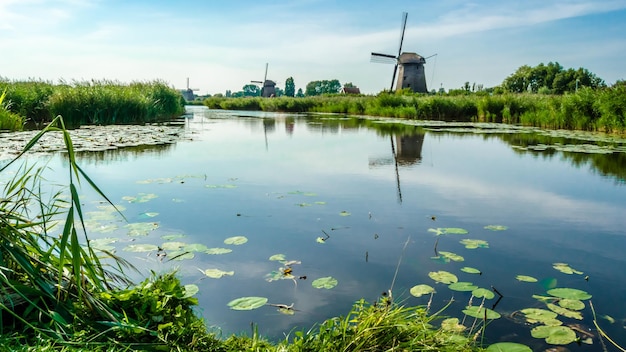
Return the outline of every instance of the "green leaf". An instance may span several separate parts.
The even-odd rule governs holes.
[[[471,267],[464,267],[460,269],[460,270],[466,273],[473,274],[481,274],[483,273],[479,270],[475,268]]]
[[[231,301],[227,304],[231,309],[236,310],[251,310],[259,308],[265,305],[268,301],[268,299],[264,297],[256,297],[253,296],[249,297],[243,297],[235,299]]]
[[[342,211],[338,214],[341,216],[350,216],[351,214],[351,213],[346,211]]]
[[[491,345],[487,347],[486,352],[532,352],[531,348],[525,345],[517,343],[511,342],[500,342]]]
[[[462,332],[467,328],[459,323],[459,319],[457,318],[446,318],[448,319],[444,319],[441,323],[441,328],[442,330],[451,332],[460,333]]]
[[[137,223],[131,223],[123,226],[128,229],[128,235],[133,237],[140,236],[147,236],[149,232],[154,230],[158,228],[159,224],[155,222],[141,222]]]
[[[169,256],[170,260],[176,260],[178,261],[192,259],[196,256],[193,252],[179,251],[175,251],[170,253],[169,252]]]
[[[190,252],[204,252],[206,253],[209,249],[206,245],[197,243],[193,244],[189,244],[185,245],[184,250]]]
[[[456,291],[466,292],[473,291],[479,288],[470,282],[456,282],[449,285],[448,286],[449,289]]]
[[[539,281],[535,278],[530,276],[522,275],[518,275],[517,274],[516,279],[520,281],[525,282],[533,283]]]
[[[503,225],[488,225],[483,228],[485,229],[493,231],[503,231],[508,229],[508,227]]]
[[[552,344],[565,345],[570,343],[576,341],[576,334],[573,330],[568,327],[564,326],[537,326],[531,330],[531,335],[536,338],[544,338],[547,343]]]
[[[591,299],[593,296],[584,291],[576,289],[568,288],[553,288],[555,289],[548,290],[547,293],[553,296],[561,298],[579,300],[584,300]]]
[[[231,245],[240,245],[244,244],[249,241],[248,240],[245,236],[233,236],[235,237],[230,237],[224,240],[224,244]]]
[[[218,279],[223,277],[224,276],[232,276],[234,275],[234,271],[223,271],[219,269],[214,268],[210,268],[210,269],[203,270],[205,271],[199,270],[203,273],[208,277]]]
[[[204,253],[212,255],[218,255],[230,253],[232,252],[232,249],[226,248],[208,248]]]
[[[461,256],[451,252],[443,251],[439,251],[438,254],[444,258],[457,262],[465,261],[463,260],[465,259]]]
[[[276,255],[272,255],[269,259],[271,261],[284,261],[286,260],[286,256],[283,254],[274,254]]]
[[[185,235],[183,234],[176,233],[174,234],[170,234],[161,236],[162,239],[168,241],[169,241],[180,238],[185,237]]]
[[[158,246],[150,244],[134,244],[126,247],[122,250],[129,252],[147,252],[156,251],[158,250]]]
[[[564,308],[577,311],[585,308],[585,303],[579,300],[571,299],[562,299],[558,301],[558,305]]]
[[[572,268],[566,263],[554,263],[553,266],[553,268],[563,273],[571,275],[572,274],[579,274],[579,275],[583,274],[583,272],[576,270]]]
[[[490,309],[482,307],[482,308],[478,306],[468,306],[463,311],[463,313],[469,316],[479,319],[484,319],[486,315],[486,319],[492,320],[500,318],[501,316],[500,314]]]
[[[410,294],[416,297],[420,297],[423,295],[427,294],[436,293],[435,292],[434,288],[428,285],[424,284],[420,284],[420,285],[413,286],[410,290]]]
[[[495,296],[495,294],[490,290],[483,288],[478,288],[474,290],[473,289],[472,294],[473,296],[478,298],[493,299]]]
[[[319,278],[315,280],[311,283],[314,288],[322,289],[321,288],[327,289],[331,289],[335,287],[338,283],[338,282],[335,278],[328,276],[330,277],[325,277]]]
[[[162,243],[161,248],[164,250],[180,250],[187,245],[187,244],[183,242],[178,242],[173,241],[169,242],[166,242]]]
[[[542,323],[546,321],[550,321],[557,318],[557,313],[549,310],[536,308],[526,308],[519,311],[525,315],[526,321],[532,324],[538,323]]]
[[[199,292],[199,288],[197,285],[193,284],[186,284],[188,285],[184,285],[184,292],[183,298],[188,298],[193,296]]]
[[[470,233],[466,230],[462,228],[442,228],[432,229],[432,228],[427,231],[436,233],[436,235],[456,234],[461,235],[467,234]]]
[[[453,274],[446,271],[438,271],[436,272],[431,272],[427,275],[435,281],[438,282],[445,284],[449,284],[453,283],[458,282],[458,280],[457,276]]]
[[[484,240],[472,239],[464,239],[459,242],[462,244],[468,249],[486,248],[490,248],[488,242]]]
[[[547,307],[554,312],[565,317],[581,320],[583,319],[581,312],[577,311],[568,310],[568,309],[555,305],[551,303],[547,303]]]

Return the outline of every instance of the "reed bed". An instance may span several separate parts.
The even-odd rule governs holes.
[[[584,87],[574,93],[562,95],[526,94],[489,94],[485,92],[461,95],[448,95],[398,94],[384,92],[374,96],[331,95],[297,98],[283,97],[268,99],[258,97],[250,98],[229,98],[219,97],[206,99],[203,104],[212,109],[245,110],[256,110],[286,112],[317,112],[375,116],[408,119],[451,121],[507,123],[553,129],[562,129],[596,131],[619,133],[626,133],[626,85],[617,85],[610,88],[595,89]]]
[[[134,82],[130,84],[104,80],[54,84],[42,81],[12,82],[0,79],[0,90],[6,90],[5,103],[9,112],[21,116],[26,123],[36,126],[41,126],[50,122],[58,115],[63,116],[67,127],[77,127],[87,124],[138,124],[164,121],[184,113],[184,100],[181,93],[161,81],[143,82]]]

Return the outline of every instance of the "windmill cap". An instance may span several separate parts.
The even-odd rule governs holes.
[[[409,64],[414,63],[412,64],[426,63],[425,58],[424,58],[416,53],[410,52],[404,52],[399,56],[398,61],[403,64]]]

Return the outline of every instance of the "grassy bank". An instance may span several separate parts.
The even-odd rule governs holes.
[[[68,84],[53,84],[49,82],[38,81],[13,82],[0,80],[0,92],[5,91],[4,110],[20,117],[25,123],[37,126],[42,126],[52,121],[58,115],[63,116],[67,127],[77,127],[87,124],[130,124],[156,122],[163,121],[182,114],[184,110],[184,101],[181,94],[161,81],[143,82],[137,82],[126,84],[110,81],[97,81],[75,82]],[[0,114],[0,126],[6,120]],[[17,130],[14,126],[6,129]]]
[[[570,129],[619,133],[626,133],[626,86],[619,85],[614,87],[595,90],[585,87],[572,94],[558,95],[526,94],[495,94],[477,93],[462,95],[442,95],[396,94],[382,93],[376,96],[357,96],[335,95],[298,98],[284,97],[266,99],[257,97],[237,98],[212,97],[205,100],[205,105],[211,109],[275,111],[280,112],[318,112],[376,116],[410,119],[476,122],[489,122],[517,124],[552,129]]]

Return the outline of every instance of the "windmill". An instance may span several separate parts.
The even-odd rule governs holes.
[[[196,88],[190,88],[189,83],[189,77],[187,77],[187,83],[186,90],[183,90],[182,93],[185,100],[190,101],[194,100],[195,99],[195,95],[194,91],[198,91],[200,89]]]
[[[275,96],[276,90],[275,92],[275,88],[276,82],[275,82],[271,80],[267,80],[268,64],[267,62],[266,64],[264,80],[262,81],[250,81],[253,83],[262,84],[261,96],[264,97],[270,97]]]
[[[403,12],[402,19],[400,43],[397,55],[379,53],[371,52],[371,61],[379,63],[395,63],[390,90],[393,91],[394,83],[396,84],[396,90],[406,88],[410,88],[414,92],[427,93],[427,88],[424,70],[425,58],[413,52],[402,52],[402,48],[408,13]],[[396,73],[398,73],[397,82],[396,81]]]

